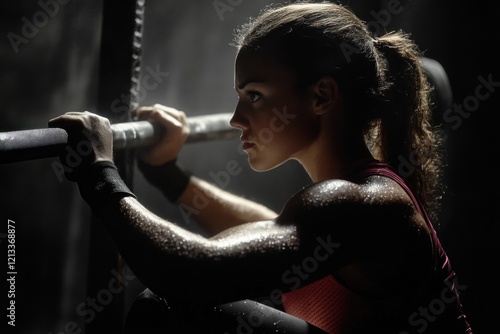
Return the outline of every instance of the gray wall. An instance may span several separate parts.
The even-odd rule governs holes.
[[[74,319],[76,306],[86,298],[87,239],[88,213],[74,184],[59,181],[51,165],[54,159],[32,161],[0,166],[0,202],[1,232],[6,231],[8,218],[16,222],[16,327],[7,326],[6,315],[2,314],[2,328],[14,329],[14,333],[38,333],[59,332],[68,320]],[[70,110],[92,109],[96,95],[95,84],[100,27],[100,2],[73,1],[45,8],[35,1],[2,2],[0,26],[0,60],[1,64],[0,81],[1,92],[0,105],[0,131],[7,131],[36,128],[45,128],[49,119]],[[7,251],[4,247],[6,239],[2,237],[2,277],[4,277]],[[7,297],[2,297],[2,311],[6,313]],[[8,292],[2,283],[2,296]]]

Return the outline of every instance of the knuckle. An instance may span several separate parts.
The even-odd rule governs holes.
[[[74,124],[80,126],[85,126],[86,122],[86,119],[82,117],[78,118],[77,118],[73,120]]]

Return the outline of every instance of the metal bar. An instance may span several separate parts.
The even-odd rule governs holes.
[[[25,130],[0,133],[0,164],[10,163],[59,156],[67,143],[67,134],[65,130],[57,128]],[[146,147],[155,143],[161,135],[163,129],[156,124],[148,121],[137,121],[135,122],[117,123],[111,125],[113,133],[113,146],[115,150],[132,149]],[[213,140],[230,139],[239,137],[240,131],[230,126],[229,121],[232,113],[215,114],[189,117],[188,121],[190,132],[186,143],[193,143]]]

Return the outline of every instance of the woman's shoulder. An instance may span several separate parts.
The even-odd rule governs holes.
[[[284,210],[291,209],[297,213],[300,211],[308,212],[318,210],[323,211],[328,210],[339,210],[345,207],[352,208],[356,207],[360,209],[380,208],[389,207],[394,208],[398,207],[403,211],[415,209],[413,203],[408,195],[402,187],[394,181],[386,177],[374,175],[369,176],[358,182],[354,182],[341,179],[331,179],[311,184],[301,189],[292,196],[285,205]]]
[[[406,192],[398,183],[387,177],[373,175],[356,182],[338,179],[334,179],[318,182],[305,187],[296,193],[288,200],[278,219],[285,223],[292,223],[314,229],[320,227],[339,232],[359,231],[363,229],[383,236],[388,230],[397,231],[412,230],[427,231],[427,226],[425,221]]]
[[[425,220],[419,213],[411,199],[398,183],[386,177],[376,175],[367,177],[359,182],[352,182],[344,180],[328,180],[311,185],[299,191],[289,200],[280,216],[278,222],[296,224],[302,247],[311,252],[319,240],[328,240],[330,244],[338,246],[328,268],[344,278],[350,276],[348,268],[357,268],[355,276],[359,278],[360,269],[369,284],[357,286],[359,291],[369,291],[368,286],[375,286],[379,289],[393,289],[385,284],[389,282],[397,289],[403,289],[395,283],[402,277],[419,280],[428,273],[432,260],[433,249],[429,230]],[[393,273],[400,273],[393,277]]]

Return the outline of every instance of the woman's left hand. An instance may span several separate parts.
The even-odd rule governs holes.
[[[66,175],[70,180],[74,181],[70,175],[75,175],[86,167],[98,161],[109,161],[113,162],[113,135],[109,120],[106,118],[90,112],[86,111],[84,112],[69,112],[48,121],[48,126],[52,128],[63,128],[68,134],[68,140],[66,145],[60,156],[61,162],[65,168]]]

